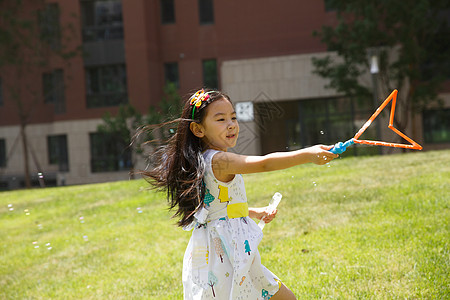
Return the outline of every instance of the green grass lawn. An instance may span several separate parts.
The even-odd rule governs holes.
[[[251,206],[265,206],[276,191],[284,194],[277,218],[263,230],[265,235],[260,247],[263,263],[276,274],[292,289],[299,299],[450,299],[450,150],[431,152],[420,152],[378,157],[362,157],[338,159],[325,166],[305,165],[282,171],[245,176],[248,198]],[[182,299],[181,273],[183,256],[190,234],[175,226],[163,194],[147,190],[148,184],[142,180],[102,184],[5,192],[0,193],[0,299]]]

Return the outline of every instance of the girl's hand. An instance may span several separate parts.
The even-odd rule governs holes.
[[[308,148],[308,149],[310,153],[310,158],[311,162],[320,165],[326,164],[339,156],[340,155],[329,152],[333,147],[334,146],[316,145],[314,146]]]
[[[269,206],[265,206],[267,207],[253,208],[249,208],[249,215],[251,218],[255,218],[261,220],[263,220],[266,224],[271,222],[276,216],[277,212],[277,209],[272,210]]]

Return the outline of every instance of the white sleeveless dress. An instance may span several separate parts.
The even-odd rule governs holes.
[[[220,151],[208,150],[203,155],[206,166],[205,174],[203,180],[207,190],[204,201],[205,207],[195,214],[195,221],[186,230],[193,228],[193,232],[185,253],[183,264],[183,273],[184,299],[192,300],[209,299],[231,300],[246,299],[254,300],[259,299],[269,300],[279,289],[281,283],[275,275],[262,265],[258,247],[263,235],[262,231],[248,215],[248,207],[244,183],[242,175],[236,175],[233,180],[227,183],[218,181],[214,176],[212,169],[211,162],[214,155]]]

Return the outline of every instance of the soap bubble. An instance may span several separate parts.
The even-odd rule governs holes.
[[[322,136],[324,133],[324,131],[321,130],[320,133]]]
[[[314,184],[312,185],[317,186],[317,183],[315,182],[312,183]]]

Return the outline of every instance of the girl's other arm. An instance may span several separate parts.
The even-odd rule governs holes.
[[[311,147],[289,152],[277,152],[261,156],[248,156],[240,155],[228,152],[223,152],[217,153],[213,158],[212,165],[215,177],[222,181],[229,181],[234,174],[243,174],[265,172],[279,170],[289,168],[298,165],[311,162],[320,165],[322,165],[329,162],[339,156],[328,151],[334,146],[315,145]]]
[[[277,209],[273,210],[267,206],[266,207],[254,208],[250,208],[249,206],[249,217],[260,220],[262,219],[265,223],[268,223],[272,221],[275,217],[277,213]]]

